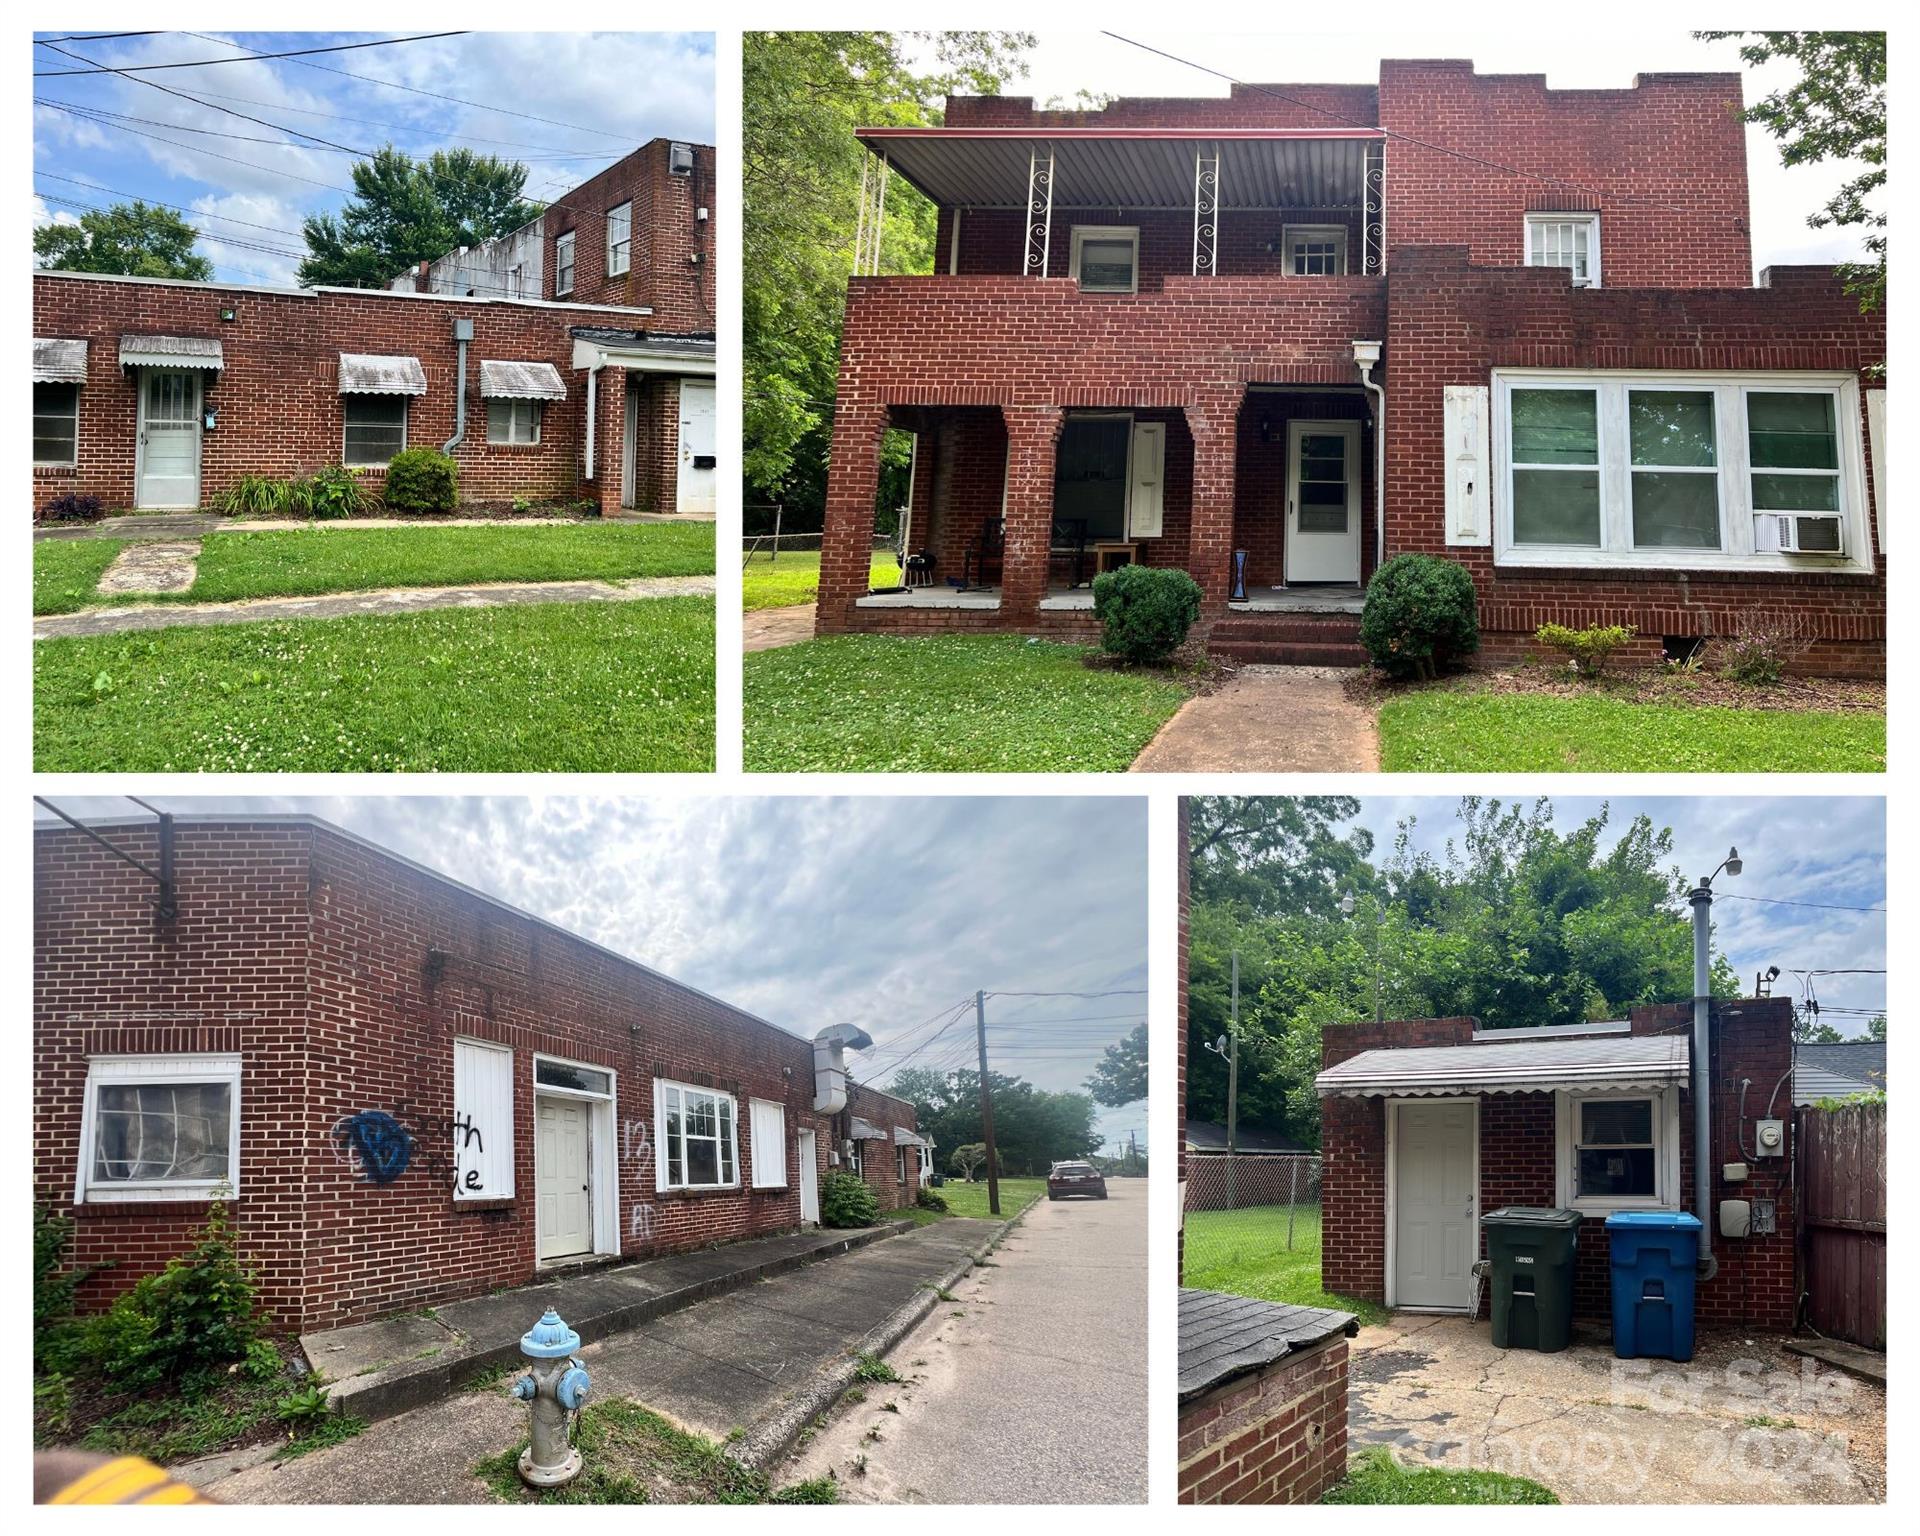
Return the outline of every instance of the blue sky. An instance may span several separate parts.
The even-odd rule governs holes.
[[[969,1067],[976,1062],[971,998],[976,988],[1006,994],[1119,992],[1109,997],[999,996],[987,1001],[991,1066],[1051,1090],[1080,1090],[1105,1046],[1145,1019],[1147,975],[1146,803],[1142,798],[937,797],[236,797],[142,796],[174,812],[239,809],[308,812],[806,1036],[843,1019],[860,1024],[876,1041],[854,1072],[881,1085],[895,1066]],[[1102,1111],[1096,1128],[1116,1142],[1132,1129],[1147,1147],[1146,1105]],[[81,817],[139,815],[126,799],[66,795],[54,802]]]
[[[299,232],[304,215],[339,209],[351,191],[352,154],[391,143],[417,156],[458,146],[525,162],[529,198],[549,201],[656,136],[714,141],[714,45],[711,33],[477,33],[293,59],[250,61],[245,56],[441,30],[432,22],[379,33],[166,32],[98,41],[62,41],[59,47],[103,66],[223,59],[242,61],[151,72],[135,79],[113,74],[42,76],[42,71],[90,67],[47,46],[34,46],[34,223],[77,221],[84,209],[138,198],[177,206],[203,233],[199,246],[223,280],[290,284],[305,248]],[[36,32],[36,42],[72,36],[68,29]],[[562,82],[557,89],[528,90],[533,81]]]
[[[1715,882],[1715,949],[1726,955],[1750,993],[1757,973],[1775,964],[1783,971],[1773,993],[1803,997],[1806,983],[1789,972],[1886,970],[1886,914],[1846,908],[1884,908],[1886,901],[1885,801],[1880,796],[1819,794],[1803,796],[1550,796],[1556,828],[1570,830],[1607,805],[1610,822],[1601,846],[1609,847],[1639,813],[1673,832],[1674,862],[1689,880],[1706,875],[1737,845],[1744,863],[1740,877],[1721,875]],[[1374,833],[1376,863],[1391,853],[1399,823],[1413,817],[1413,846],[1443,858],[1446,841],[1461,834],[1457,797],[1364,796],[1357,823]],[[1885,1008],[1887,977],[1883,974],[1814,976],[1810,983],[1824,1008],[1864,1010],[1858,1013],[1827,1012],[1824,1019],[1849,1036],[1863,1034],[1867,1013]],[[1531,797],[1505,796],[1505,801],[1531,804]]]

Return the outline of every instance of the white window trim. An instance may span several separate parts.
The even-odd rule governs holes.
[[[709,1192],[735,1190],[741,1188],[740,1131],[739,1103],[732,1095],[720,1090],[671,1079],[657,1078],[654,1082],[656,1186],[661,1191]],[[730,1181],[692,1184],[686,1180],[685,1098],[686,1094],[700,1094],[726,1101],[731,1107],[730,1123],[733,1129],[733,1175]],[[669,1163],[664,1100],[667,1089],[678,1090],[682,1096],[680,1161],[683,1181],[677,1183],[668,1182]]]
[[[1679,1088],[1671,1085],[1665,1089],[1576,1091],[1560,1090],[1555,1093],[1556,1129],[1556,1205],[1596,1216],[1619,1211],[1679,1210],[1681,1197]],[[1577,1196],[1576,1138],[1578,1105],[1589,1102],[1650,1101],[1654,1103],[1655,1194],[1650,1197]]]
[[[401,423],[401,441],[396,453],[404,452],[408,446],[410,423],[410,397],[405,395],[392,396],[365,394],[350,394],[342,396],[342,450],[341,463],[343,467],[384,469],[392,460],[354,460],[348,456],[347,447],[349,424],[346,419],[347,409],[344,402],[360,399],[375,398],[397,398],[402,401]]]
[[[537,1052],[533,1054],[534,1090],[539,1094],[597,1102],[614,1102],[617,1098],[618,1075],[617,1070],[597,1062],[560,1056],[552,1053]],[[606,1092],[560,1086],[541,1082],[539,1078],[539,1065],[543,1062],[577,1068],[607,1076],[610,1085]],[[713,1090],[695,1090],[705,1092]]]
[[[1305,275],[1348,275],[1348,230],[1342,225],[1302,224],[1283,225],[1281,242],[1285,276],[1293,276],[1294,244],[1296,239],[1313,240],[1328,239],[1338,244],[1339,274],[1300,274]]]
[[[1552,224],[1586,224],[1588,228],[1589,252],[1588,278],[1584,283],[1574,276],[1571,268],[1542,267],[1547,270],[1568,271],[1569,279],[1576,288],[1601,288],[1602,282],[1600,213],[1591,211],[1577,212],[1556,212],[1541,210],[1526,213],[1522,233],[1524,266],[1534,267],[1532,234],[1535,225]]]
[[[784,1102],[749,1098],[750,1154],[753,1165],[751,1185],[757,1189],[783,1189],[788,1187],[786,1117]],[[771,1110],[779,1116],[780,1129],[775,1157],[763,1159],[758,1113],[762,1109]]]
[[[1494,545],[1496,566],[1689,570],[1873,573],[1874,564],[1865,515],[1865,469],[1858,376],[1850,373],[1498,369],[1492,371],[1494,475]],[[1838,556],[1755,552],[1745,401],[1748,393],[1833,391],[1836,395],[1843,553]],[[1723,547],[1719,550],[1632,546],[1626,390],[1707,390],[1714,393]],[[1595,390],[1599,395],[1601,546],[1517,545],[1513,538],[1513,466],[1510,395],[1513,389],[1568,388]]]
[[[540,444],[545,402],[539,399],[497,398],[487,400],[486,442],[491,446],[536,446]],[[532,425],[532,436],[523,439],[514,436],[514,419],[520,407],[528,408]],[[494,435],[492,408],[496,405],[508,407],[508,436],[499,438]]]
[[[84,1093],[75,1194],[75,1205],[165,1201],[195,1201],[237,1198],[241,1192],[240,1150],[242,1058],[236,1053],[220,1054],[111,1055],[90,1057]],[[96,1125],[97,1090],[101,1087],[157,1083],[227,1083],[230,1087],[228,1178],[219,1180],[153,1180],[94,1186],[91,1181]]]
[[[555,297],[571,294],[574,290],[575,264],[574,260],[575,244],[575,231],[567,231],[555,237]],[[560,287],[560,280],[563,272],[566,276],[566,287]],[[562,260],[563,250],[567,259]]]
[[[79,414],[83,385],[68,382],[65,386],[73,390],[73,406],[71,414],[73,429],[72,443],[73,447],[72,455],[64,459],[41,459],[36,457],[33,461],[33,468],[77,468],[79,441]],[[41,415],[52,415],[35,410],[31,413],[36,421]]]
[[[1069,276],[1079,286],[1082,248],[1086,240],[1125,240],[1130,242],[1132,251],[1131,281],[1127,288],[1100,288],[1090,289],[1080,286],[1081,292],[1119,296],[1137,294],[1139,286],[1140,233],[1138,226],[1099,226],[1073,225],[1071,231]]]
[[[626,275],[630,269],[632,230],[632,203],[630,199],[607,210],[605,219],[606,237],[607,276],[612,277]],[[623,240],[615,242],[615,216],[624,214],[626,235]],[[616,250],[619,250],[619,265],[615,266]]]
[[[907,1149],[903,1144],[895,1147],[896,1171],[896,1183],[904,1188],[907,1182],[907,1162],[906,1155]]]

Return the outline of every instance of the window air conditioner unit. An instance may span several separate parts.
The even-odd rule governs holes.
[[[685,143],[675,142],[670,145],[669,156],[669,173],[678,176],[690,176],[694,168],[694,151],[692,145]]]
[[[1755,548],[1758,553],[1777,553],[1837,555],[1844,553],[1841,520],[1838,514],[1763,513],[1755,516]]]

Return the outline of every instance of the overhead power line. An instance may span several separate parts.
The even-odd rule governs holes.
[[[1854,906],[1811,902],[1728,893],[1715,891],[1716,900],[1732,900],[1824,910],[1834,910],[1867,913],[1884,913],[1886,908],[1878,906]]]
[[[129,66],[123,69],[109,66],[97,66],[85,69],[35,71],[35,77],[89,75],[108,73],[148,72],[201,67],[239,62],[279,59],[298,59],[316,55],[354,51],[466,35],[466,30],[371,40],[363,42],[266,53],[247,52],[244,58],[219,58]],[[241,45],[225,44],[234,48]]]

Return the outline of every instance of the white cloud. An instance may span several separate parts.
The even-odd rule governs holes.
[[[38,229],[47,225],[76,225],[80,222],[78,214],[65,209],[50,210],[44,200],[37,194],[32,197],[32,227]]]

